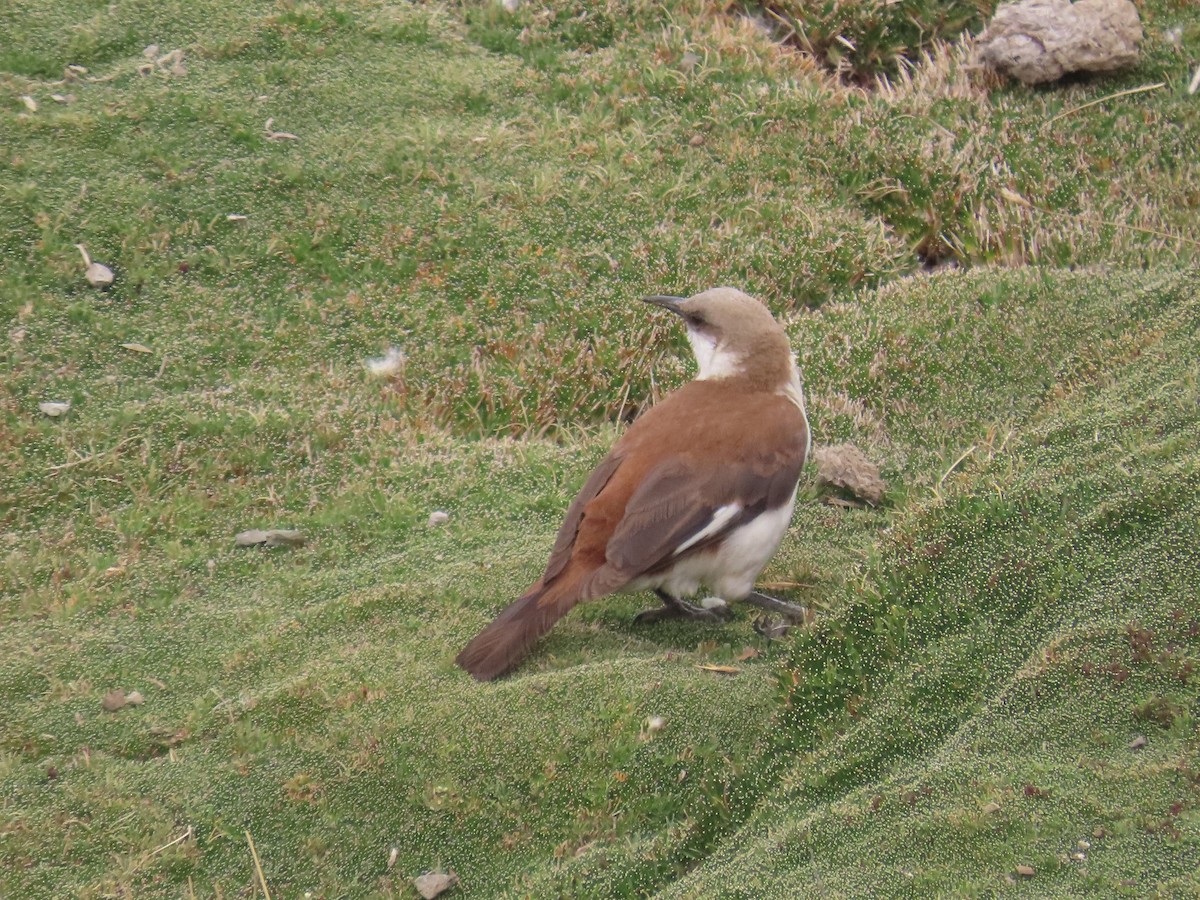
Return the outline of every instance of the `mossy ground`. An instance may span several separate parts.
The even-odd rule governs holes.
[[[440,866],[458,871],[468,896],[1183,895],[1200,891],[1200,768],[1197,764],[1200,278],[1196,269],[1200,107],[1186,89],[1200,53],[1200,16],[1187,3],[1146,3],[1144,60],[1134,72],[1029,91],[969,71],[962,50],[937,46],[881,83],[841,80],[722,4],[530,3],[513,16],[489,3],[16,1],[0,12],[0,888],[2,896],[228,896],[260,890],[248,834],[273,896],[412,896],[411,875]],[[826,507],[806,479],[793,531],[764,577],[820,612],[814,629],[765,645],[743,615],[727,627],[631,626],[646,597],[615,598],[579,610],[556,628],[512,679],[481,687],[451,665],[461,643],[537,575],[572,492],[631,415],[690,374],[683,337],[636,298],[730,283],[762,296],[784,320],[802,360],[818,440],[852,440],[881,462],[892,486],[882,510]],[[299,550],[236,550],[238,530],[300,527],[309,541]],[[187,74],[138,74],[146,45],[185,50]],[[393,344],[407,353],[399,375],[375,380],[361,363]],[[76,243],[117,273],[108,293],[87,287]],[[106,713],[100,700],[112,689],[143,693],[144,704]],[[699,662],[736,663],[735,678],[697,671]],[[37,411],[45,400],[73,402],[61,420]]]

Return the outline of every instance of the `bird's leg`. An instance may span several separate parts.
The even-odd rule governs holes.
[[[705,608],[674,597],[659,588],[654,591],[662,602],[662,606],[646,610],[636,616],[633,621],[638,624],[653,622],[674,618],[684,618],[708,622],[725,622],[725,617],[715,610]]]
[[[807,607],[774,598],[752,590],[743,601],[766,611],[778,613],[796,622],[803,624],[809,620],[811,613]]]

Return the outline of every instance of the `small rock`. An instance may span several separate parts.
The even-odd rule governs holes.
[[[982,813],[989,815],[995,814],[1001,810],[1001,805],[993,801],[986,804],[982,809]]]
[[[1036,873],[1033,867],[1026,865],[1017,865],[1015,868],[1016,873],[1021,876],[1026,878],[1033,877]]]
[[[113,272],[107,266],[92,261],[84,245],[76,244],[77,249],[81,252],[86,269],[85,276],[91,286],[98,289],[104,289],[110,286],[114,280]]]
[[[458,876],[452,870],[445,873],[436,871],[424,873],[413,880],[414,886],[424,900],[432,900],[460,882]]]
[[[504,9],[511,14],[512,13],[516,13],[520,8],[521,4],[521,0],[501,0],[501,4]]]
[[[704,135],[698,133],[693,135],[689,141],[689,145],[693,147],[697,147],[701,146],[705,143],[705,139]]]
[[[886,484],[880,476],[878,467],[873,463],[853,444],[847,443],[816,448],[813,454],[817,464],[817,487],[829,486],[846,491],[875,507],[883,501]]]
[[[138,691],[132,691],[125,695],[125,702],[130,705],[137,706],[144,703],[144,696]]]
[[[665,726],[665,719],[660,716],[652,716],[647,720],[646,727],[647,732],[652,733],[656,733],[662,730]]]
[[[30,95],[22,95],[20,98],[27,109],[31,112],[36,112],[38,109],[38,104]]]
[[[159,45],[155,44],[151,44],[143,49],[142,54],[145,58],[153,60],[158,57],[160,50]]]
[[[976,44],[979,61],[1028,85],[1054,81],[1071,72],[1103,72],[1131,66],[1137,61],[1139,44],[1143,35],[1137,7],[1128,0],[1031,0],[1001,5]]]
[[[436,510],[429,515],[428,524],[431,527],[436,527],[444,524],[449,521],[450,517],[447,512],[440,510]]]
[[[1146,737],[1142,735],[1136,735],[1127,745],[1127,749],[1132,750],[1137,750],[1144,747],[1149,743]]]
[[[127,700],[125,692],[121,690],[113,690],[106,693],[102,700],[102,706],[105,711],[114,712],[126,706]]]
[[[240,533],[235,536],[235,546],[244,547],[263,545],[270,547],[296,547],[303,546],[305,539],[303,533],[298,530],[277,529],[265,530],[252,529]]]
[[[387,869],[389,870],[393,868],[398,858],[399,852],[398,847],[393,846],[390,851],[387,863]]]
[[[92,263],[86,270],[85,277],[91,286],[98,289],[103,289],[111,286],[114,280],[114,274],[107,266],[97,263]]]
[[[44,415],[54,418],[60,417],[70,410],[72,404],[69,402],[42,402],[38,404],[38,408]]]

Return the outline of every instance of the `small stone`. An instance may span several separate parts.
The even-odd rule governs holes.
[[[38,408],[44,415],[54,418],[60,417],[70,410],[72,404],[68,401],[66,402],[42,402],[38,404]]]
[[[1032,866],[1024,865],[1017,865],[1015,868],[1016,873],[1024,878],[1032,877],[1036,874],[1035,870]]]
[[[145,58],[153,60],[159,56],[160,50],[159,45],[155,44],[150,44],[143,49],[142,54]]]
[[[1056,80],[1071,72],[1105,72],[1130,66],[1137,62],[1139,45],[1143,35],[1137,7],[1129,0],[1023,0],[1001,5],[976,44],[979,61],[1028,85]]]
[[[93,262],[88,267],[85,274],[86,279],[92,287],[99,289],[103,289],[111,286],[114,281],[114,275],[111,269],[102,264]]]
[[[444,873],[435,871],[424,873],[413,880],[414,886],[424,900],[432,900],[459,882],[458,876],[452,870]]]
[[[1070,854],[1070,858],[1074,861],[1082,861],[1086,860],[1086,854],[1080,851],[1075,851]]]
[[[104,289],[113,284],[114,278],[111,269],[104,265],[93,261],[83,244],[75,244],[77,248],[81,253],[86,270],[84,275],[93,288]]]
[[[132,691],[125,695],[125,701],[130,705],[136,706],[144,703],[144,696],[138,691]]]
[[[1001,805],[993,801],[986,804],[982,809],[982,813],[989,815],[995,814],[1001,810]]]
[[[398,847],[393,846],[390,851],[387,863],[387,869],[389,870],[393,868],[398,858],[399,852]]]
[[[449,514],[447,512],[440,510],[436,510],[429,515],[428,522],[429,527],[436,527],[444,524],[448,522],[450,518]]]
[[[652,733],[656,733],[662,730],[665,726],[665,719],[660,716],[652,716],[647,720],[646,727],[647,732]]]
[[[515,13],[520,9],[521,4],[521,0],[501,0],[502,7],[510,14]]]
[[[102,706],[105,711],[114,712],[126,706],[127,700],[125,692],[121,690],[113,690],[106,693],[102,700]]]
[[[1087,840],[1082,839],[1077,842],[1077,846],[1079,850],[1084,851],[1090,849],[1091,845]]]
[[[31,96],[23,95],[20,98],[27,109],[31,112],[36,112],[38,109],[38,104]]]
[[[264,530],[252,529],[240,533],[235,536],[235,545],[239,547],[246,547],[260,545],[265,545],[269,547],[299,547],[305,543],[305,536],[298,530],[278,529]]]
[[[1137,750],[1144,747],[1149,743],[1146,737],[1142,735],[1136,735],[1127,745],[1127,749],[1132,750]]]

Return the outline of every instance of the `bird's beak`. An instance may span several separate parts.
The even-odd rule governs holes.
[[[679,304],[685,301],[687,298],[664,295],[652,295],[644,298],[644,302],[660,306],[676,314],[682,314]]]

